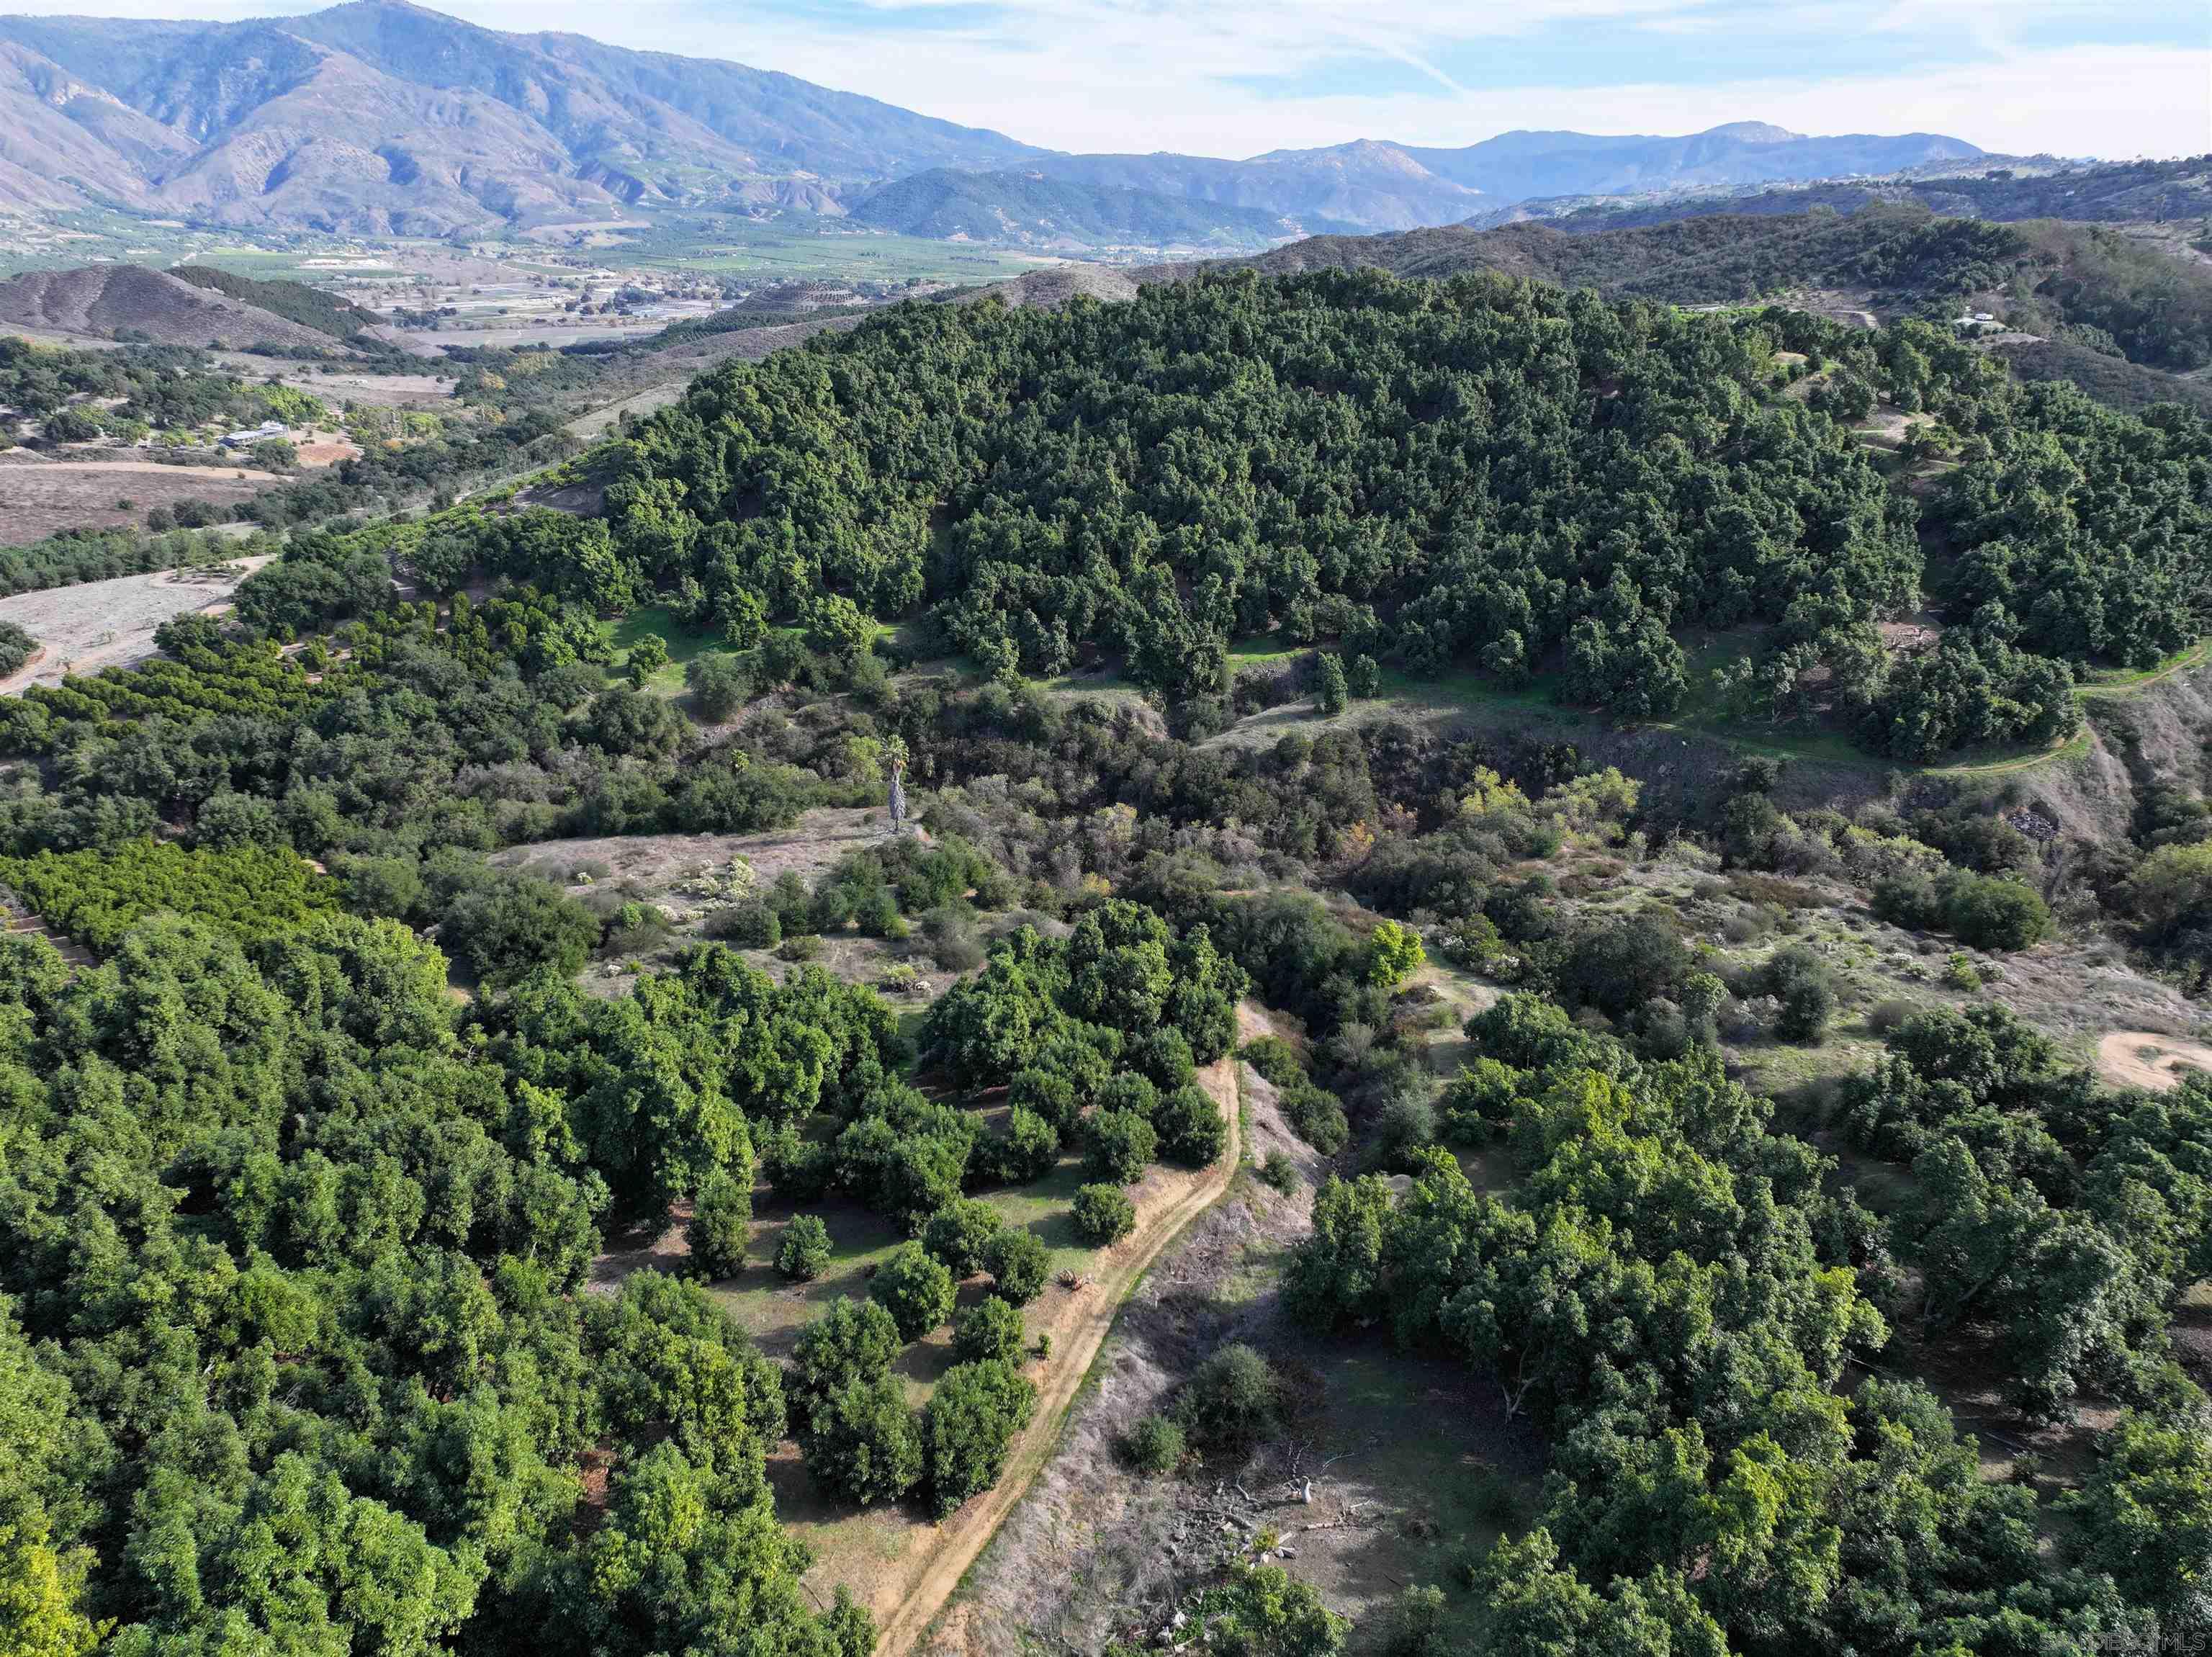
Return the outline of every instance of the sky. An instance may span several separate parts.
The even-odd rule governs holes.
[[[735,59],[1063,150],[1155,150],[1233,156],[1377,137],[1419,144],[1463,145],[1513,128],[1556,127],[1607,133],[1693,131],[1729,120],[1764,119],[1804,133],[1941,131],[1997,151],[2122,157],[2212,152],[2212,0],[439,0],[435,8],[493,28],[572,30],[618,45]],[[309,0],[58,0],[52,10],[125,16],[264,17],[314,9]]]

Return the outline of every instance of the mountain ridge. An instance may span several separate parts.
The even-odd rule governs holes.
[[[1515,131],[1454,149],[1376,139],[1236,159],[1159,154],[1067,155],[747,64],[613,46],[574,33],[500,33],[398,0],[349,0],[316,12],[226,23],[0,15],[0,205],[42,213],[102,206],[242,229],[284,228],[363,235],[475,235],[603,222],[667,206],[841,216],[895,182],[937,170],[1002,177],[1000,207],[1012,219],[1024,192],[1003,178],[1036,174],[1057,185],[1209,204],[1229,227],[1272,216],[1303,228],[1388,230],[1455,222],[1525,197],[1659,186],[1752,185],[1981,159],[1976,146],[1937,134],[1810,137],[1760,122],[1737,122],[1680,137]],[[1142,216],[1139,203],[1096,198],[1090,216]],[[1172,228],[1188,216],[1154,206],[1151,215]]]

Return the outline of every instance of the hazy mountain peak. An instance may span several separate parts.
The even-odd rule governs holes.
[[[1724,124],[1706,130],[1700,137],[1730,138],[1749,143],[1773,143],[1801,141],[1805,136],[1773,124],[1757,121],[1741,121]]]

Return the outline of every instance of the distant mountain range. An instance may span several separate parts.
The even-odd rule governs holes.
[[[1941,136],[1808,137],[1753,122],[1681,137],[1605,137],[1568,132],[1514,132],[1455,150],[1373,141],[1233,161],[1173,155],[1068,155],[741,64],[611,47],[571,34],[498,34],[397,0],[357,0],[303,16],[227,24],[29,17],[0,17],[0,206],[50,211],[102,206],[243,228],[309,228],[361,235],[471,235],[614,220],[670,206],[846,216],[886,228],[1035,245],[1211,242],[1231,247],[1324,230],[1386,230],[1456,222],[1529,197],[1747,185],[1870,174],[1984,157],[1972,143]]]
[[[887,185],[851,205],[848,216],[853,222],[912,236],[973,241],[1062,253],[1090,253],[1117,248],[1260,249],[1304,234],[1358,229],[1350,223],[1188,196],[1056,178],[1041,171],[976,173],[937,168]]]
[[[1471,228],[1486,229],[1537,219],[1577,235],[1664,222],[1704,215],[1790,215],[1823,208],[1847,214],[1872,204],[1915,203],[1941,215],[2007,222],[2049,217],[2078,222],[2160,222],[2212,216],[2212,154],[2187,158],[2063,166],[2045,161],[2031,167],[1985,168],[1966,177],[1935,168],[1928,174],[1747,186],[1680,188],[1626,198],[1632,192],[1588,192],[1528,199],[1486,210],[1465,221]]]

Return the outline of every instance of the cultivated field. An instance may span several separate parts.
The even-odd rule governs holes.
[[[451,401],[453,388],[452,374],[386,375],[340,370],[325,373],[314,362],[254,356],[240,353],[224,353],[217,358],[224,368],[251,381],[263,381],[273,375],[286,386],[317,398],[335,408],[349,403],[381,407],[432,408]]]
[[[173,466],[141,460],[52,460],[13,452],[0,455],[0,545],[28,545],[64,529],[125,527],[142,524],[148,510],[189,501],[204,502],[222,509],[285,482],[274,474],[249,468]]]
[[[157,654],[152,637],[159,624],[189,611],[220,612],[242,575],[269,562],[273,554],[240,559],[225,576],[163,571],[0,597],[0,618],[21,624],[41,646],[43,654],[14,675],[0,682],[0,695],[19,694],[33,684],[57,685],[68,673],[85,674],[108,667],[128,666]]]

